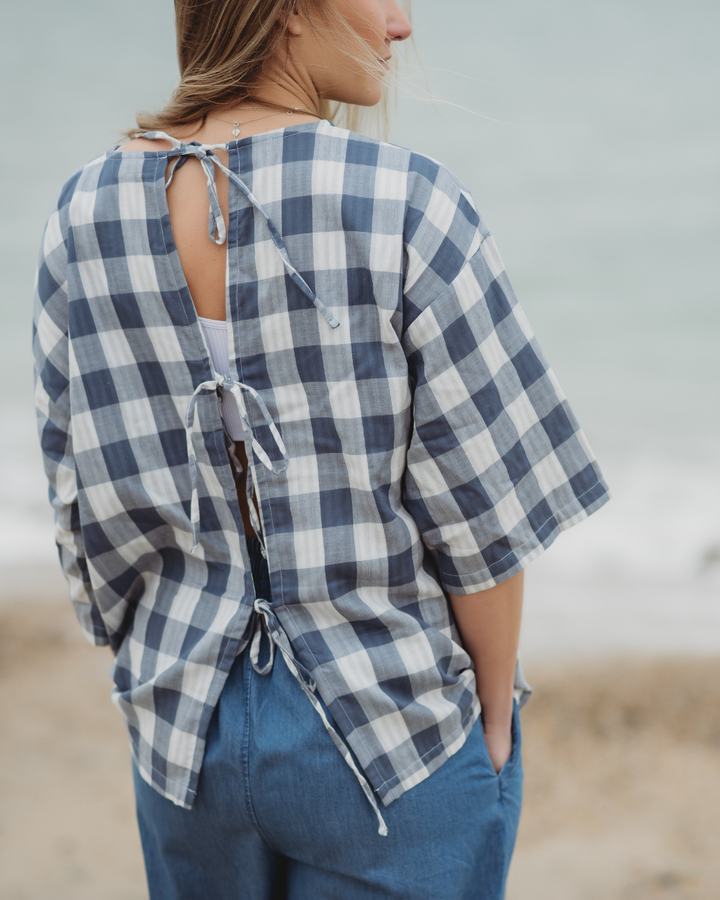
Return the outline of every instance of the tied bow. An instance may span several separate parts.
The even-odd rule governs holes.
[[[213,379],[202,382],[194,391],[189,402],[185,419],[188,461],[191,481],[191,511],[192,551],[198,546],[200,514],[197,478],[197,463],[194,447],[195,421],[195,408],[198,395],[203,391],[215,391],[222,388],[232,393],[247,434],[251,435],[251,444],[258,457],[266,468],[274,474],[279,474],[287,468],[289,460],[286,448],[281,436],[260,394],[251,386],[239,381],[234,381],[227,376],[216,375]],[[276,446],[282,458],[278,463],[273,463],[264,448],[255,437],[247,415],[243,390],[248,391],[255,399]]]
[[[201,145],[193,143],[183,143],[163,132],[149,132],[140,136],[150,139],[164,139],[171,142],[176,153],[169,153],[180,156],[166,184],[166,190],[171,183],[175,173],[190,155],[198,159],[205,173],[210,206],[208,224],[208,233],[211,240],[218,245],[225,243],[227,235],[225,223],[218,196],[215,171],[216,167],[226,175],[229,180],[246,198],[265,220],[273,242],[292,281],[315,306],[329,325],[334,328],[339,326],[339,322],[334,318],[326,306],[315,294],[290,261],[285,245],[275,224],[245,183],[233,172],[222,164],[219,158],[213,153],[213,149],[225,149],[225,145]]]

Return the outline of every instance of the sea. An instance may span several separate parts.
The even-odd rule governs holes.
[[[599,513],[561,536],[527,571],[523,656],[539,661],[613,654],[715,654],[720,652],[720,55],[720,5],[714,0],[608,0],[604,3],[462,0],[414,0],[414,42],[405,48],[389,139],[442,161],[466,184],[495,238],[516,292],[605,472],[614,497]],[[0,564],[0,604],[64,597],[35,427],[30,343],[33,276],[43,225],[61,185],[78,167],[118,141],[121,129],[133,126],[135,110],[161,108],[177,81],[171,0],[125,0],[120,4],[48,0],[0,1],[0,117],[4,130],[0,188]]]

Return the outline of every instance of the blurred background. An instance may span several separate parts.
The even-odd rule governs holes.
[[[513,285],[609,480],[614,500],[529,567],[522,653],[536,695],[524,713],[527,798],[508,899],[720,898],[720,269],[720,53],[720,6],[711,0],[607,0],[605,4],[413,0],[416,54],[409,53],[390,140],[438,158],[464,181],[496,240]],[[145,897],[122,724],[109,702],[108,656],[84,645],[75,626],[57,560],[34,422],[30,338],[33,275],[42,227],[61,185],[77,168],[116,142],[139,108],[160,108],[177,82],[171,0],[126,0],[121,4],[71,0],[0,0],[0,105],[5,163],[0,172],[0,522],[0,896],[9,900],[80,898],[119,900]]]

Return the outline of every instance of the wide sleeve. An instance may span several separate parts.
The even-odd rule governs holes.
[[[551,544],[559,532],[583,520],[607,501],[609,494],[591,450],[509,284],[493,240],[479,219],[473,230],[470,215],[451,226],[442,241],[436,225],[419,224],[431,253],[412,251],[416,271],[408,292],[423,279],[429,286],[410,298],[411,320],[402,337],[414,391],[413,421],[404,482],[404,502],[420,529],[424,542],[437,562],[444,590],[459,595],[486,589],[514,575]],[[454,248],[451,279],[437,279],[442,242]],[[428,300],[433,287],[441,291]]]
[[[91,643],[100,646],[109,644],[109,638],[94,597],[89,575],[80,525],[78,503],[78,482],[73,453],[69,391],[70,371],[70,350],[68,338],[67,253],[67,230],[63,222],[65,210],[61,202],[48,220],[44,233],[37,273],[34,302],[33,343],[35,374],[35,402],[43,462],[49,485],[49,497],[55,513],[55,534],[62,568],[69,584],[70,596],[83,631]]]

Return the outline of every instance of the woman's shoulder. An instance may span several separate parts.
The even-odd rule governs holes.
[[[470,192],[458,176],[441,162],[426,154],[386,141],[356,133],[328,124],[325,128],[317,130],[321,141],[316,141],[316,161],[336,161],[342,165],[344,178],[343,190],[361,194],[374,200],[391,200],[403,202],[405,208],[405,239],[411,239],[423,222],[446,232],[467,232],[470,238],[479,230],[484,237],[488,231],[478,212]]]
[[[332,147],[333,143],[342,145],[340,152],[341,157],[346,164],[367,168],[372,176],[374,169],[381,168],[387,171],[389,177],[394,173],[399,177],[406,178],[409,189],[421,188],[425,185],[435,186],[449,194],[470,196],[468,190],[457,176],[441,162],[428,155],[394,143],[347,130],[327,123],[325,128],[318,129],[318,135],[326,138]]]
[[[117,144],[81,165],[64,181],[56,197],[52,212],[71,219],[88,215],[91,210],[102,218],[102,209],[105,199],[112,203],[111,197],[120,190],[120,185],[135,181],[139,182],[158,179],[159,166],[164,171],[164,162],[161,151],[168,148],[159,146],[163,142],[141,138],[122,144]],[[71,214],[73,210],[77,211],[76,215]]]
[[[142,137],[138,137],[115,147],[110,152],[123,154],[139,152],[142,153],[160,151],[166,151],[172,149],[172,143],[164,139],[153,139]]]
[[[51,218],[59,216],[62,221],[66,221],[71,207],[76,199],[81,197],[85,198],[90,190],[96,189],[99,179],[99,173],[108,155],[103,154],[81,165],[65,180],[56,196],[56,199],[51,212]]]
[[[407,270],[408,283],[419,282],[421,271],[433,275],[422,280],[431,285],[430,293],[437,293],[454,279],[489,234],[469,191],[457,175],[441,162],[426,154],[389,142],[328,125],[317,134],[328,141],[316,143],[314,160],[338,161],[337,175],[328,170],[326,178],[335,180],[342,188],[344,200],[358,196],[364,201],[370,200],[373,231],[377,228],[384,208],[395,224],[399,220],[408,259]]]

